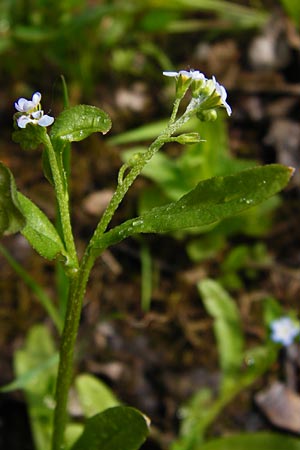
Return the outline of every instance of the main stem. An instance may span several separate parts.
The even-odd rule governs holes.
[[[60,357],[56,388],[56,407],[54,413],[54,424],[52,440],[52,450],[64,450],[64,433],[67,420],[67,409],[68,393],[72,381],[74,349],[79,326],[82,304],[90,272],[93,266],[95,258],[93,255],[92,250],[95,243],[101,241],[101,237],[105,231],[114,213],[123,199],[128,190],[147,163],[157,151],[161,148],[163,144],[169,141],[172,135],[187,119],[185,115],[175,122],[175,118],[178,107],[178,102],[175,102],[172,117],[168,127],[164,131],[151,145],[145,154],[141,155],[137,162],[131,169],[128,175],[118,185],[116,190],[95,231],[85,252],[78,270],[71,279],[69,296],[64,327],[61,340]],[[72,255],[74,250],[76,256],[75,245],[68,241],[69,234],[68,223],[64,214],[62,214],[62,225],[66,243]],[[49,139],[51,146],[49,153],[50,164],[52,165],[52,161],[53,155],[51,149],[53,149],[50,139]],[[65,208],[64,200],[59,206]],[[69,210],[64,209],[66,214]],[[59,182],[57,187],[61,188]],[[73,261],[77,261],[77,257]],[[57,165],[56,157],[55,164]]]
[[[70,286],[69,296],[64,327],[61,339],[60,354],[60,359],[56,387],[56,406],[54,414],[52,444],[52,450],[62,450],[64,447],[64,433],[67,420],[67,405],[69,389],[72,381],[74,349],[79,326],[82,304],[90,272],[95,260],[86,253],[82,261],[77,275],[71,279]]]

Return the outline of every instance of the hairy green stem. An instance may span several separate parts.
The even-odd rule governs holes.
[[[70,218],[69,202],[69,198],[68,189],[64,186],[64,182],[63,175],[60,170],[56,156],[56,154],[51,141],[47,133],[45,133],[45,137],[44,142],[46,148],[51,168],[53,179],[59,211],[60,215],[63,238],[70,261],[67,262],[67,265],[73,269],[78,269],[78,261],[72,230]]]
[[[162,133],[150,146],[146,152],[138,156],[137,160],[126,177],[122,180],[120,175],[119,178],[119,183],[115,192],[99,223],[89,244],[89,249],[93,248],[95,244],[99,245],[102,236],[111,220],[114,213],[123,199],[128,190],[145,166],[164,144],[171,141],[171,136],[185,123],[189,120],[192,114],[183,114],[181,118],[174,122],[178,110],[180,99],[179,101],[175,101],[170,121],[166,129]],[[126,163],[120,170],[122,175],[128,167],[128,163]]]
[[[55,399],[56,401],[56,407],[54,413],[52,445],[52,450],[60,450],[64,449],[64,433],[67,420],[67,405],[69,389],[71,385],[73,372],[73,363],[75,343],[78,332],[80,317],[82,308],[82,304],[90,272],[95,260],[90,256],[86,254],[83,259],[78,272],[76,276],[71,279],[70,286],[69,296],[64,327],[61,340],[60,353],[60,359],[57,378]]]
[[[175,122],[178,110],[181,100],[181,98],[176,98],[174,104],[173,109],[170,120],[169,125],[173,124]]]

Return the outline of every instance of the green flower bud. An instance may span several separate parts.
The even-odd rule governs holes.
[[[181,135],[174,137],[172,140],[181,144],[193,144],[201,142],[202,140],[199,134],[200,133],[192,132],[190,133],[185,133]]]
[[[216,109],[209,109],[207,110],[199,110],[196,115],[197,115],[198,119],[204,122],[212,122],[216,120],[217,118],[217,113]]]

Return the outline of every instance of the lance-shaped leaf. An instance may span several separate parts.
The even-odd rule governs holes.
[[[100,132],[104,134],[108,132],[111,127],[111,121],[107,113],[97,107],[88,105],[78,105],[64,110],[56,119],[51,129],[50,137],[54,140],[59,139],[70,142],[75,141],[81,141],[93,133]]]
[[[22,233],[36,251],[42,256],[47,259],[52,260],[59,254],[67,257],[65,249],[60,237],[57,232],[54,226],[43,212],[29,199],[19,192],[18,193],[18,200],[23,213],[26,218],[26,225],[21,231]]]
[[[15,183],[14,178],[11,172],[4,164],[0,163],[0,236],[5,235],[12,234],[17,232],[21,230],[25,225],[25,218],[21,211],[17,196],[17,191]]]
[[[147,423],[143,415],[138,411],[130,407],[116,406],[94,416],[87,420],[82,434],[70,450],[138,450],[147,437],[149,431]]]
[[[244,356],[243,348],[244,344],[244,340],[239,313],[236,303],[222,287],[219,283],[210,279],[206,279],[198,283],[198,288],[201,294],[204,305],[207,311],[214,319],[214,332],[218,347],[219,359],[223,375],[237,375],[241,369]]]
[[[293,169],[278,164],[274,164],[245,170],[233,175],[222,177],[216,177],[202,181],[191,191],[182,197],[179,201],[155,208],[136,218],[127,221],[104,234],[93,246],[96,254],[100,253],[103,249],[122,240],[131,235],[138,233],[158,233],[167,232],[194,227],[199,227],[219,221],[225,218],[239,213],[263,201],[278,192],[285,187],[293,173]]]

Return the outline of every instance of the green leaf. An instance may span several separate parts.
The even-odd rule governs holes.
[[[244,342],[243,335],[238,308],[233,300],[226,291],[222,288],[220,284],[207,278],[198,284],[198,288],[201,294],[204,305],[207,311],[214,319],[214,331],[217,342],[220,364],[223,374],[233,375],[240,372],[242,366],[244,354],[243,353]]]
[[[260,450],[300,450],[300,439],[291,437],[283,434],[275,433],[259,432],[257,433],[250,433],[240,434],[223,438],[216,439],[209,442],[194,450],[253,450],[251,449]]]
[[[36,450],[50,450],[54,404],[54,396],[57,368],[57,354],[53,340],[47,328],[41,325],[37,325],[30,330],[24,346],[22,349],[16,351],[14,357],[14,364],[16,379],[19,383],[22,383],[25,394]]]
[[[37,252],[46,259],[53,260],[58,255],[62,255],[68,258],[63,244],[54,226],[43,212],[30,200],[22,194],[18,192],[18,199],[23,213],[26,218],[26,226],[22,229],[22,233]]]
[[[30,123],[23,129],[17,128],[12,134],[12,138],[14,142],[18,143],[24,150],[33,150],[37,148],[41,144],[44,142],[46,132],[46,128],[38,125],[30,124]]]
[[[12,234],[17,232],[21,230],[25,225],[25,218],[21,212],[20,207],[17,196],[17,191],[15,183],[14,178],[11,172],[5,165],[0,162],[0,236],[5,235]]]
[[[94,106],[84,105],[78,105],[73,107],[72,107],[65,110],[57,117],[52,127],[50,135],[51,139],[58,139],[69,142],[76,141],[81,141],[93,133],[100,132],[104,134],[108,132],[111,127],[111,121],[108,115],[102,110]]]
[[[259,377],[269,369],[274,363],[278,357],[278,347],[272,342],[265,345],[257,346],[246,351],[244,357],[245,368],[243,373],[242,373],[238,382],[241,387],[245,387],[251,384]]]
[[[85,417],[90,417],[107,409],[115,406],[119,405],[119,402],[111,390],[102,381],[91,375],[87,374],[82,374],[77,377],[75,381],[75,385],[78,395],[80,404],[81,404]]]
[[[138,233],[160,233],[207,225],[239,213],[261,202],[284,188],[288,182],[293,172],[290,168],[277,164],[257,167],[224,177],[215,177],[200,182],[197,187],[177,201],[151,210],[114,228],[103,235],[99,241],[95,243],[94,248],[101,250],[124,239],[129,236]]]
[[[70,450],[138,450],[145,440],[148,434],[148,425],[143,415],[138,411],[130,407],[117,406],[113,408],[108,409],[101,413],[94,416],[87,420],[83,433]]]
[[[300,13],[300,4],[298,0],[281,0],[281,3],[286,11],[290,16],[293,20],[297,28],[299,29]]]
[[[53,367],[57,368],[59,357],[58,352],[40,364],[38,366],[28,370],[28,371],[23,373],[13,381],[0,388],[0,392],[10,392],[19,389],[24,389],[24,390],[37,380],[44,372]],[[20,354],[19,357],[20,359]]]

